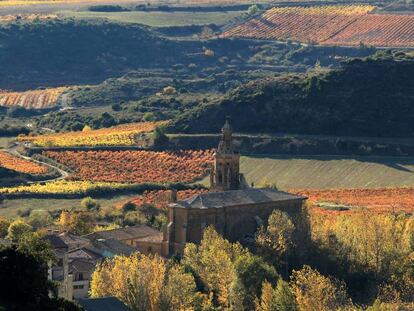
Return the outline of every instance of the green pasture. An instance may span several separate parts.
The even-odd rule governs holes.
[[[8,199],[3,201],[3,203],[0,203],[0,215],[9,218],[14,218],[18,216],[22,211],[43,209],[42,210],[54,211],[61,209],[68,209],[81,207],[80,206],[81,199],[34,199]],[[116,196],[108,198],[97,199],[102,209],[114,207],[118,203],[130,199],[134,198],[138,196],[137,194],[133,194],[129,195],[124,195]]]
[[[414,186],[414,158],[382,157],[362,157],[318,156],[313,157],[305,156],[292,157],[292,156],[249,156],[241,158],[241,171],[249,183],[253,182],[255,185],[276,184],[280,189],[299,188],[312,188],[316,189],[333,188],[368,188],[389,187]]]
[[[240,11],[218,12],[169,12],[141,12],[137,11],[127,12],[110,12],[70,11],[64,11],[59,13],[64,17],[67,17],[79,19],[106,19],[113,22],[131,23],[135,23],[147,25],[153,27],[187,26],[188,25],[206,25],[211,24],[222,25],[239,16],[244,12]]]

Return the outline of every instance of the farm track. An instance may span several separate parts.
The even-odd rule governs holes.
[[[33,159],[30,157],[25,156],[20,153],[19,153],[17,149],[19,145],[15,144],[13,147],[3,150],[6,152],[10,154],[23,159],[29,161],[48,167],[56,171],[61,175],[58,177],[40,181],[28,181],[28,184],[39,183],[47,183],[54,182],[60,180],[62,180],[69,176],[69,172],[65,171],[58,167],[45,162]]]

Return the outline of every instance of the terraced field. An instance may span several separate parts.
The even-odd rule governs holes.
[[[373,157],[349,158],[331,156],[327,156],[295,158],[282,156],[266,157],[247,157],[245,156],[241,158],[241,171],[249,183],[253,182],[257,187],[266,184],[275,184],[282,189],[302,188],[317,189],[342,188],[374,188],[389,187],[414,186],[414,158]]]

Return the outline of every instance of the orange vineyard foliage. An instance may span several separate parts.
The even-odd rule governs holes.
[[[109,128],[105,128],[96,130],[91,130],[75,132],[60,133],[48,135],[34,136],[35,137],[27,136],[23,136],[18,138],[19,141],[23,141],[32,142],[34,145],[44,147],[65,147],[88,146],[102,146],[125,145],[135,145],[135,135],[143,133],[152,132],[156,126],[162,125],[166,123],[164,120],[159,122],[145,122],[121,125]]]
[[[220,37],[245,37],[258,39],[279,40],[291,40],[308,43],[315,43],[329,45],[357,46],[361,44],[385,47],[403,47],[414,46],[414,15],[376,14],[368,14],[376,8],[369,5],[347,5],[343,6],[288,7],[270,9],[257,18],[247,21],[224,32]]]
[[[324,44],[331,45],[338,45],[355,46],[360,44],[361,42],[367,45],[377,46],[402,47],[407,47],[414,46],[414,15],[378,14],[371,14],[357,20],[344,30],[339,33],[335,36],[324,42]]]
[[[20,106],[29,109],[43,109],[52,108],[56,106],[63,92],[64,92],[69,88],[63,87],[57,87],[59,88],[54,88],[42,90],[37,90],[22,92],[0,92],[0,106],[11,107],[16,106]]]
[[[22,173],[30,174],[34,174],[38,175],[46,173],[48,171],[47,167],[16,157],[5,152],[0,152],[0,167],[2,167]]]
[[[337,204],[341,204],[353,207],[363,207],[375,213],[400,212],[414,213],[414,188],[384,188],[382,189],[343,189],[321,190],[291,190],[291,192],[302,195],[307,196],[310,204],[316,206],[318,202],[331,202]],[[329,211],[317,208],[321,213],[338,214],[342,214],[351,213],[358,210],[351,209],[347,211]]]
[[[73,169],[75,172],[70,178],[73,180],[86,180],[91,181],[114,182],[142,183],[149,182],[157,183],[178,182],[191,182],[205,175],[213,161],[213,150],[184,150],[186,151],[164,152],[142,151],[47,151],[42,154],[51,158]]]
[[[168,204],[172,202],[172,190],[155,190],[153,191],[145,191],[142,196],[138,197],[134,199],[123,202],[117,205],[117,208],[122,208],[123,205],[128,202],[134,203],[138,207],[144,204],[150,204],[160,209],[166,208]],[[207,192],[209,191],[206,189],[189,189],[177,191],[177,200],[184,200],[196,195]]]

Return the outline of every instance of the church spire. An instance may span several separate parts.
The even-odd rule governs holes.
[[[234,190],[239,188],[240,181],[239,164],[240,154],[234,149],[232,133],[233,133],[229,118],[226,118],[226,120],[221,132],[222,132],[221,141],[220,139],[219,145],[215,154],[215,161],[214,170],[211,175],[211,189],[215,191],[219,191]]]

